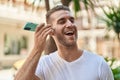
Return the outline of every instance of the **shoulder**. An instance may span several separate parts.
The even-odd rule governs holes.
[[[96,53],[91,52],[86,50],[85,49],[83,53],[85,60],[86,58],[86,61],[90,62],[88,63],[93,63],[93,64],[98,66],[99,68],[103,63],[106,64],[106,61],[105,61],[103,56],[101,56]]]
[[[86,57],[94,60],[101,60],[99,61],[103,60],[104,62],[104,57],[99,55],[100,54],[95,53],[90,51],[84,50],[84,52],[83,52]]]
[[[95,53],[88,51],[83,52],[85,53],[87,57],[91,59],[100,63],[100,66],[103,66],[106,67],[104,66],[108,67],[109,66],[107,62],[105,61],[104,57],[99,55],[96,53]]]
[[[100,80],[107,80],[105,79],[109,80],[113,80],[113,77],[111,69],[107,62],[105,61],[104,57],[99,55],[96,53],[91,52],[86,50],[84,50],[83,54],[84,52],[84,60],[85,58],[87,62],[93,65],[94,65],[94,68],[96,65],[98,72],[98,73]]]

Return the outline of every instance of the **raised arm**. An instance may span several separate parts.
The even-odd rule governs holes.
[[[35,74],[35,72],[39,59],[40,58],[45,46],[47,35],[49,35],[51,31],[51,29],[50,25],[44,26],[44,24],[40,24],[42,25],[39,25],[39,28],[38,26],[35,32],[34,45],[33,49],[30,54],[21,68],[17,73],[14,79],[15,80],[40,80]]]

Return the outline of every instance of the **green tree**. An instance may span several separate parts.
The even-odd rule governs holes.
[[[107,11],[103,9],[102,9],[106,17],[104,20],[106,22],[107,26],[107,30],[109,31],[113,30],[115,33],[120,44],[120,6],[118,7],[112,6],[108,6],[109,11]]]

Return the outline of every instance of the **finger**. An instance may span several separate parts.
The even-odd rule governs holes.
[[[36,32],[38,32],[45,24],[46,23],[41,23],[43,24],[38,25],[35,31]]]
[[[35,35],[39,36],[40,35],[45,31],[43,30],[47,30],[46,29],[51,27],[51,25],[47,25],[43,27],[38,31],[39,32]]]
[[[45,29],[41,34],[42,37],[40,38],[46,39],[47,36],[51,33],[52,29],[50,26],[49,28]],[[40,37],[40,36],[39,35],[39,37]]]
[[[46,28],[41,34],[43,37],[47,32],[51,31],[52,33],[52,28],[50,27]]]

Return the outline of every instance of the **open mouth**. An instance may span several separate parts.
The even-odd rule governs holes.
[[[69,31],[65,32],[65,35],[71,36],[74,35],[74,31]]]

